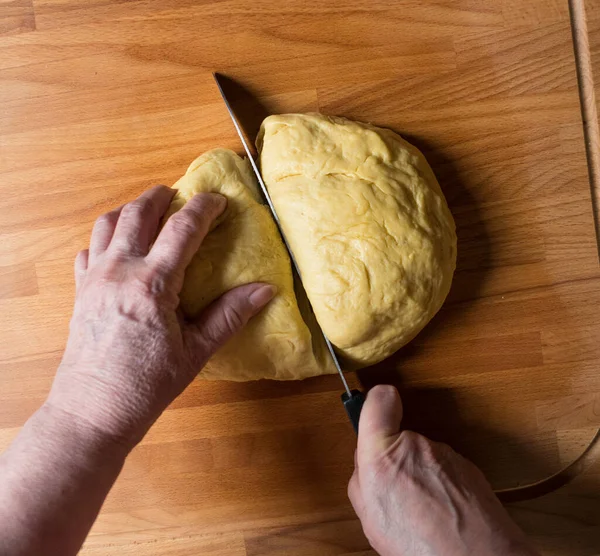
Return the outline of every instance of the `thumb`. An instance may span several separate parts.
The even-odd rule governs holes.
[[[361,412],[359,427],[357,454],[357,461],[359,466],[373,458],[377,457],[391,446],[399,434],[402,417],[402,403],[397,389],[390,385],[377,385],[368,392],[367,397]]]
[[[276,290],[274,286],[262,283],[251,283],[228,291],[208,306],[196,321],[185,326],[185,342],[194,362],[198,369],[228,340],[245,326],[250,319],[255,315],[274,297]]]

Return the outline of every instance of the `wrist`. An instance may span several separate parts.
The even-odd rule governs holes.
[[[122,438],[112,435],[97,427],[92,423],[56,404],[49,398],[38,410],[27,424],[33,431],[43,449],[55,453],[64,453],[73,464],[79,466],[94,467],[98,461],[103,465],[107,465],[111,463],[120,468],[134,445]]]
[[[99,433],[88,426],[46,402],[30,418],[0,459],[0,521],[2,525],[2,537],[0,541],[0,554],[74,554],[78,551],[108,492],[121,470],[128,452],[126,447]]]
[[[133,389],[127,384],[113,384],[100,378],[103,373],[96,369],[90,370],[87,366],[76,367],[62,363],[57,372],[52,387],[45,405],[51,409],[52,413],[68,427],[77,425],[84,430],[89,429],[89,435],[98,437],[98,441],[104,444],[113,444],[125,446],[129,451],[141,440],[152,423],[159,416],[154,414],[144,388]]]

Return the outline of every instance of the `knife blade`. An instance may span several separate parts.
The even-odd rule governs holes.
[[[229,102],[221,84],[218,73],[213,73],[213,77],[231,119],[242,144],[256,178],[258,182],[263,196],[266,201],[289,255],[296,273],[302,284],[302,277],[298,264],[284,232],[275,208],[252,153],[241,126]],[[342,370],[339,360],[329,339],[319,324],[319,329],[344,387],[344,391],[341,397],[344,407],[356,432],[358,432],[358,426],[361,410],[365,400],[364,394],[358,390],[350,388]]]

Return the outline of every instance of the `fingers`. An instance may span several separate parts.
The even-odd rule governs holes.
[[[195,367],[198,371],[216,350],[235,334],[274,297],[276,290],[274,286],[262,283],[252,283],[230,290],[215,301],[206,309],[195,323],[187,324],[184,329],[186,345]]]
[[[168,220],[155,242],[146,260],[150,265],[154,265],[164,274],[166,279],[181,281],[176,291],[179,291],[183,279],[184,271],[199,248],[214,221],[225,209],[227,203],[225,197],[211,193],[203,193],[195,196]]]
[[[360,419],[357,452],[357,458],[359,465],[371,458],[379,455],[389,447],[396,439],[399,433],[402,416],[402,403],[398,392],[395,387],[388,385],[377,385],[368,392],[366,400],[362,410]]]
[[[86,249],[79,252],[76,256],[74,266],[76,287],[76,291],[78,291],[85,276],[87,270],[89,257],[89,251],[90,250]]]
[[[176,191],[161,184],[141,194],[138,198],[122,207],[110,244],[110,248],[121,253],[137,256],[146,255],[158,231],[160,219],[166,211]]]
[[[96,221],[93,227],[90,243],[89,254],[89,260],[92,264],[97,257],[106,251],[112,239],[123,206],[120,207],[100,216]]]

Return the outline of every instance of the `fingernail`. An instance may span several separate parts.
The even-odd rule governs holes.
[[[256,289],[249,295],[248,300],[254,308],[259,309],[266,305],[275,295],[278,289],[274,286],[269,284],[264,284]]]
[[[367,393],[377,397],[383,402],[390,402],[395,400],[399,395],[398,390],[392,385],[380,384],[375,386]]]

